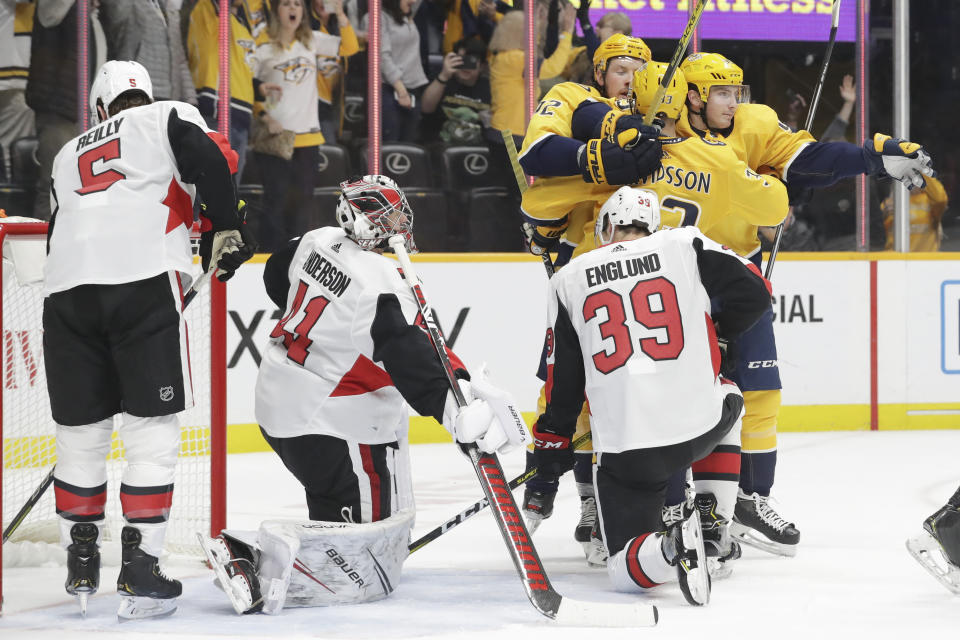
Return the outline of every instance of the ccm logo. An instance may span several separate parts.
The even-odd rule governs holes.
[[[777,360],[765,360],[761,361],[751,361],[747,364],[749,369],[770,368],[776,368],[778,364]]]
[[[543,440],[538,438],[539,439],[535,439],[535,447],[542,449],[562,449],[567,447],[565,442]]]

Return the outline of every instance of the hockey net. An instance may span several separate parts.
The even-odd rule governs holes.
[[[0,242],[3,248],[0,352],[2,356],[2,421],[0,425],[3,446],[2,489],[2,519],[4,532],[56,463],[55,440],[56,426],[52,420],[46,386],[42,344],[42,260],[45,255],[46,225],[42,223],[0,221]],[[212,374],[211,348],[222,336],[224,296],[211,293],[212,287],[204,287],[186,310],[195,406],[179,415],[181,448],[175,475],[174,493],[165,545],[166,553],[202,556],[195,532],[217,531],[225,525],[223,492],[225,424],[225,365],[219,375]],[[13,533],[2,549],[4,567],[27,566],[63,558],[58,546],[59,531],[52,485]],[[108,463],[105,545],[117,544],[123,524],[118,492],[125,463],[123,445],[115,428]]]

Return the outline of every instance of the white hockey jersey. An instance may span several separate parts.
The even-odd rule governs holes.
[[[263,275],[272,298],[286,307],[264,351],[256,384],[255,413],[259,424],[271,437],[286,438],[309,434],[323,434],[367,444],[394,442],[407,428],[409,415],[405,399],[420,413],[441,419],[448,386],[441,366],[418,319],[418,307],[394,260],[362,249],[338,227],[326,227],[306,233],[296,245],[271,256]],[[453,357],[454,368],[463,370],[463,364]],[[276,291],[285,284],[282,295]]]
[[[669,445],[693,439],[714,427],[720,418],[723,398],[719,377],[720,355],[713,320],[717,321],[722,336],[732,338],[751,326],[770,305],[769,288],[754,265],[709,239],[693,226],[661,231],[643,238],[613,244],[589,252],[573,260],[551,280],[547,342],[547,408],[538,428],[567,436],[572,435],[585,396],[589,401],[593,442],[596,451],[618,453],[629,450]],[[719,311],[711,317],[711,299],[720,304]]]
[[[85,284],[118,284],[148,278],[170,270],[190,274],[193,262],[188,230],[193,225],[194,182],[199,183],[214,230],[237,228],[236,198],[230,176],[236,169],[236,156],[220,135],[209,130],[195,107],[182,102],[166,101],[124,110],[68,142],[55,157],[52,170],[51,207],[53,214],[49,236],[49,254],[45,270],[45,295]]]

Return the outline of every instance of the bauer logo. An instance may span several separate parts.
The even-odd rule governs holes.
[[[943,281],[941,285],[941,368],[944,374],[960,374],[960,281],[954,280],[952,281]]]

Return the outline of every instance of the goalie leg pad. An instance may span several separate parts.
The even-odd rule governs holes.
[[[407,548],[414,519],[413,510],[404,510],[384,520],[372,523],[269,521],[262,523],[258,538],[262,554],[260,575],[265,600],[264,613],[277,613],[281,607],[301,607],[356,603],[378,600],[388,596],[398,585],[403,562],[409,553]]]

